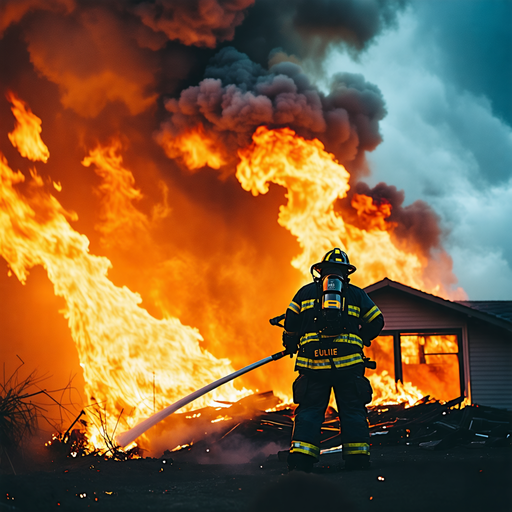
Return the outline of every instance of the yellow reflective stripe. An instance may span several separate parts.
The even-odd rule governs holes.
[[[352,354],[354,355],[345,356],[341,357],[333,358],[334,366],[335,364],[336,368],[340,368],[363,362],[362,356],[359,354]]]
[[[308,300],[302,301],[301,306],[301,311],[303,311],[314,307],[315,299],[310,299]]]
[[[331,363],[329,359],[315,359],[317,360],[301,357],[297,357],[296,364],[297,367],[315,370],[320,369],[332,369]]]
[[[341,309],[341,302],[336,300],[327,300],[323,302],[323,307],[332,308]]]
[[[317,342],[319,341],[319,337],[318,333],[306,333],[305,335],[301,337],[299,344],[301,346],[313,341]]]
[[[328,369],[332,369],[331,360],[329,359],[312,359],[299,356],[296,360],[296,366],[300,368],[312,369],[313,370]],[[341,368],[364,362],[360,354],[350,354],[352,355],[331,358],[336,368]]]
[[[343,453],[346,455],[359,455],[357,454],[365,455],[369,455],[369,445],[366,443],[343,443]]]
[[[380,310],[377,310],[368,320],[367,322],[369,323],[373,321],[377,316],[381,314]]]
[[[362,339],[358,336],[354,334],[342,334],[337,337],[333,340],[332,341],[336,343],[347,343],[356,345],[362,348],[363,344]],[[323,335],[322,338],[324,337]]]
[[[359,317],[360,315],[360,308],[357,306],[352,305],[348,305],[348,314],[354,316]]]
[[[318,459],[320,454],[320,448],[312,444],[300,441],[291,441],[291,447],[290,451],[291,453],[295,452],[302,453],[313,456]]]
[[[370,309],[361,319],[367,323],[370,323],[380,312],[379,308],[376,305]]]
[[[293,301],[289,304],[288,309],[289,309],[293,311],[294,313],[299,314],[300,312],[300,306],[296,303]]]
[[[357,335],[353,334],[331,335],[321,335],[320,337],[318,333],[306,333],[300,340],[300,346],[303,346],[308,343],[313,342],[319,342],[321,337],[322,340],[328,340],[335,343],[347,343],[356,345],[362,348],[363,346],[363,342],[361,338]]]

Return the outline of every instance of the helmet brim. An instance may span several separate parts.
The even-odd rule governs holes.
[[[345,268],[347,271],[347,275],[349,275],[353,273],[357,270],[355,266],[354,265],[337,262],[327,261],[323,261],[315,264],[311,266],[311,271],[315,270],[319,273],[321,273],[321,270],[327,267],[341,266]]]

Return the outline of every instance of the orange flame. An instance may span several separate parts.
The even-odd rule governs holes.
[[[354,194],[351,201],[351,206],[356,210],[358,217],[362,219],[369,230],[373,230],[390,231],[398,225],[385,220],[390,217],[392,208],[391,204],[387,200],[383,200],[377,205],[372,198],[362,194]]]
[[[121,243],[138,233],[144,233],[149,229],[150,219],[134,207],[133,203],[142,200],[143,196],[140,190],[135,187],[135,180],[132,173],[123,166],[123,159],[120,155],[121,143],[118,139],[113,139],[108,147],[98,146],[89,152],[88,156],[82,160],[82,164],[87,167],[94,166],[96,174],[102,178],[102,182],[98,187],[97,194],[101,198],[100,211],[101,223],[94,227],[102,234],[103,245],[111,245],[115,240]],[[168,215],[170,210],[165,200],[164,204],[156,206],[153,211],[153,219],[162,218]],[[164,199],[167,191],[164,187]]]
[[[394,245],[390,236],[395,224],[383,222],[391,207],[385,204],[381,208],[369,207],[371,198],[355,194],[354,203],[360,213],[367,216],[373,214],[376,219],[371,230],[363,230],[349,224],[334,210],[335,200],[345,197],[349,188],[349,173],[329,153],[325,152],[323,144],[318,140],[306,140],[298,136],[290,128],[271,130],[260,126],[253,135],[253,143],[247,148],[239,152],[240,160],[236,174],[243,188],[255,195],[268,193],[269,182],[286,187],[288,203],[280,208],[278,223],[296,236],[303,252],[292,260],[292,265],[303,272],[305,278],[309,280],[309,268],[312,263],[320,260],[327,251],[337,246],[345,249],[356,266],[361,268],[362,272],[354,274],[353,282],[364,286],[387,277],[416,288],[432,291],[423,279],[423,269],[426,264],[418,254],[405,252]]]
[[[377,362],[377,372],[370,371],[369,376],[374,392],[373,405],[402,402],[412,405],[418,400],[426,396],[444,401],[448,401],[459,397],[461,393],[460,384],[457,338],[455,335],[426,335],[409,334],[400,336],[400,351],[403,383],[399,381],[395,383],[394,341],[392,336],[380,336],[373,341],[371,347],[365,349],[365,354]]]
[[[46,163],[50,155],[49,150],[42,140],[40,134],[42,130],[41,126],[42,122],[40,118],[33,114],[30,108],[12,92],[8,91],[6,95],[7,99],[12,105],[11,109],[16,119],[14,130],[8,134],[9,139],[14,147],[16,147],[22,156],[27,158],[32,161],[41,161]]]
[[[459,365],[457,339],[456,335],[401,335],[401,350],[404,380],[412,381],[421,389],[425,395],[429,395],[445,401],[456,398],[461,394],[459,379]]]
[[[407,405],[411,406],[426,395],[419,389],[410,382],[403,383],[400,381],[396,382],[388,373],[387,370],[383,370],[380,374],[373,374],[368,376],[374,392],[371,405],[379,405],[405,402]]]
[[[94,447],[104,448],[104,432],[112,436],[116,424],[123,411],[120,423],[124,428],[129,427],[153,413],[155,395],[158,409],[233,371],[228,359],[217,359],[199,345],[203,339],[196,329],[183,325],[178,319],[169,317],[159,320],[140,307],[141,297],[125,287],[117,287],[106,277],[111,262],[106,258],[88,254],[88,238],[73,230],[67,218],[76,219],[76,215],[66,213],[54,196],[41,189],[42,184],[34,170],[33,183],[40,188],[39,193],[27,198],[17,191],[16,186],[25,180],[23,175],[10,169],[4,156],[0,154],[0,253],[7,261],[13,272],[23,284],[31,267],[41,265],[46,269],[56,294],[66,300],[65,315],[78,351],[81,365],[84,371],[85,391],[88,402],[100,404],[104,419],[102,423],[90,427],[89,436]],[[232,383],[194,403],[194,407],[207,405],[214,398],[221,397],[236,400],[247,392],[235,390]],[[152,386],[156,374],[156,389]]]
[[[201,123],[198,126],[173,138],[167,131],[163,131],[159,136],[159,141],[169,158],[181,158],[189,170],[196,170],[208,165],[213,169],[218,169],[226,163],[225,158],[217,150],[214,140],[207,135]]]
[[[119,431],[131,427],[154,412],[197,389],[233,371],[229,360],[216,358],[201,346],[202,338],[199,331],[168,315],[160,321],[140,307],[141,297],[126,287],[117,287],[106,277],[111,264],[107,258],[89,254],[89,240],[71,228],[69,221],[78,219],[76,215],[65,211],[55,197],[45,190],[43,181],[35,170],[31,171],[31,195],[23,195],[18,186],[26,180],[22,174],[11,170],[4,156],[0,154],[0,253],[23,284],[31,267],[41,265],[46,269],[56,294],[66,300],[65,314],[83,367],[87,402],[100,404],[104,422],[89,427],[89,436],[94,447],[104,447],[104,432],[111,436],[120,416]],[[268,193],[270,182],[287,188],[287,205],[281,205],[278,222],[296,237],[303,251],[291,263],[309,280],[309,266],[334,246],[346,248],[355,264],[363,270],[354,276],[356,284],[367,285],[386,276],[418,288],[430,290],[421,277],[425,262],[416,254],[402,251],[392,243],[393,224],[387,220],[392,211],[389,203],[374,204],[371,198],[355,193],[351,204],[368,229],[361,229],[347,223],[333,208],[337,199],[345,197],[349,188],[349,174],[324,148],[318,140],[305,140],[289,129],[270,130],[261,126],[254,134],[252,144],[240,152],[237,177],[243,188],[255,195]],[[92,150],[82,163],[94,167],[102,182],[99,188],[102,206],[100,231],[104,237],[130,237],[132,231],[146,232],[151,220],[132,205],[142,198],[131,172],[124,167],[118,140],[110,145]],[[191,170],[207,165],[218,169],[226,162],[201,125],[195,130],[174,140],[166,139],[166,151],[171,157],[181,156]],[[24,103],[11,93],[9,97],[17,120],[16,128],[9,138],[22,156],[45,162],[50,153],[41,139],[41,122]],[[414,402],[424,395],[410,383],[396,386],[391,374],[385,370],[371,379],[376,391],[374,403],[405,400]],[[187,410],[208,405],[213,397],[233,401],[246,394],[246,390],[237,390],[231,383],[190,405]],[[167,215],[169,208],[165,203],[153,212],[153,218]],[[60,184],[52,183],[58,191]]]

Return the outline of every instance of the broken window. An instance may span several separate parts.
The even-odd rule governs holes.
[[[452,334],[435,334],[431,335],[409,334],[400,334],[400,346],[402,373],[402,382],[410,382],[421,390],[425,395],[429,395],[439,400],[448,401],[461,395],[458,344],[457,336]]]
[[[377,362],[377,367],[372,382],[372,386],[378,382],[388,386],[390,381],[401,381],[405,386],[406,390],[416,389],[420,396],[430,396],[442,401],[448,401],[458,397],[462,394],[459,346],[459,335],[450,333],[445,334],[431,333],[409,333],[393,331],[387,331],[372,341],[372,345],[364,350],[366,356]]]

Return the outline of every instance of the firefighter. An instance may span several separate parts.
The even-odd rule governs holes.
[[[320,432],[332,390],[334,389],[341,427],[342,451],[346,469],[369,469],[369,432],[365,405],[371,402],[372,390],[370,383],[364,376],[363,346],[370,346],[371,342],[382,330],[384,323],[382,313],[363,290],[349,283],[349,277],[356,269],[349,261],[348,255],[338,247],[326,253],[322,261],[310,267],[314,282],[302,287],[295,295],[286,312],[283,344],[290,354],[298,353],[294,370],[300,373],[293,385],[293,399],[297,406],[288,463],[288,469],[310,472],[320,453]]]

